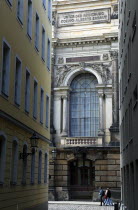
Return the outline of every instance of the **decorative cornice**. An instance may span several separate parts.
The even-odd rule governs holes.
[[[21,122],[17,120],[11,116],[1,110],[0,111],[0,117],[1,117],[9,121],[15,125],[30,133],[31,134],[35,133],[34,132],[34,130]],[[50,144],[52,142],[44,136],[37,132],[36,132],[38,137],[42,140]]]
[[[113,42],[118,40],[118,36],[117,35],[113,37],[100,38],[99,36],[99,39],[95,38],[97,39],[92,39],[92,38],[89,40],[76,40],[72,39],[64,40],[57,39],[53,39],[53,47],[63,47],[74,46],[87,45],[100,44]]]

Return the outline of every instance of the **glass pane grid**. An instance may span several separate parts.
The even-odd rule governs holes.
[[[97,83],[97,79],[93,75],[89,74],[81,74],[75,78],[72,82],[71,87],[72,88],[70,104],[70,132],[71,136],[82,137],[80,136],[92,137],[96,137],[98,136],[99,122],[99,99],[97,91],[95,87]]]

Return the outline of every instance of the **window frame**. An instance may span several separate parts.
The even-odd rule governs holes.
[[[10,76],[11,60],[11,47],[8,42],[7,42],[5,38],[3,38],[2,45],[2,66],[1,79],[1,83],[0,87],[1,89],[0,91],[2,95],[4,95],[7,99],[9,96],[9,92],[10,80]],[[6,71],[5,71],[8,76],[7,78],[6,76],[5,82],[7,83],[5,89],[6,90],[2,90],[4,89],[3,87],[3,83],[4,77],[3,79],[4,69],[3,71],[4,66],[3,68],[4,62],[4,44],[7,45],[8,49],[9,47],[9,54],[8,63],[8,67]]]

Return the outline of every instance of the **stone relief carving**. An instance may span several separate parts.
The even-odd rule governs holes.
[[[99,73],[102,78],[103,82],[103,84],[109,84],[111,82],[112,76],[111,69],[110,71],[111,62],[107,64],[103,64],[103,63],[98,64],[86,63],[83,62],[75,65],[65,65],[58,67],[57,65],[56,69],[55,84],[57,86],[61,86],[66,75],[69,71],[74,70],[78,68],[80,68],[80,70],[85,70],[85,67],[89,67],[93,69],[97,72]]]
[[[103,54],[103,59],[104,61],[109,59],[109,58],[108,54]]]
[[[56,11],[53,11],[52,14],[52,25],[55,25],[56,21]]]
[[[81,68],[80,70],[84,70],[85,68],[85,62],[80,62],[79,65]]]
[[[110,51],[110,56],[112,60],[118,59],[118,51],[114,50],[115,51]]]
[[[113,12],[111,16],[111,19],[118,19],[118,4],[114,4],[116,5],[113,5]]]
[[[59,86],[61,85],[65,76],[67,72],[71,70],[71,68],[66,65],[64,65],[62,66],[57,68],[56,71],[56,76],[55,81],[56,79],[56,85]]]
[[[58,60],[58,64],[63,64],[64,62],[64,58],[63,57],[59,57]]]

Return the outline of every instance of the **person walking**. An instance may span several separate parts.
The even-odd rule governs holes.
[[[102,206],[103,200],[104,193],[105,195],[103,188],[102,190],[102,186],[99,192],[100,198],[100,206]]]
[[[109,188],[107,188],[105,192],[106,199],[105,200],[104,204],[107,205],[113,205],[111,198],[111,192]]]

